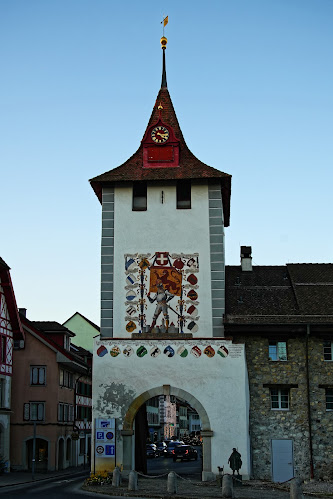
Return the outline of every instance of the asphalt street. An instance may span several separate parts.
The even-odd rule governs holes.
[[[0,492],[1,498],[6,499],[71,499],[76,498],[89,499],[106,498],[105,494],[91,493],[80,489],[82,485],[85,477],[66,478],[58,478],[54,480],[43,481],[26,483],[18,486],[14,486],[2,487]],[[109,495],[107,499],[117,499],[118,496]],[[134,498],[127,497],[127,499],[138,499],[133,497]]]
[[[190,461],[178,461],[174,462],[171,458],[158,457],[160,458],[151,459],[147,460],[147,464],[148,474],[157,475],[163,474],[167,474],[172,471],[173,471],[180,475],[184,476],[189,475],[198,477],[199,480],[201,476],[202,465],[202,461],[199,456],[197,461],[192,460]]]

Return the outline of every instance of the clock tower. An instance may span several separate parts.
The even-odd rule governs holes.
[[[102,438],[102,431],[95,432],[95,470],[111,469],[117,464],[126,473],[135,468],[135,436],[140,430],[134,418],[142,405],[154,396],[172,396],[187,401],[200,415],[203,444],[203,480],[211,480],[218,472],[218,466],[228,467],[228,457],[232,448],[236,446],[243,456],[243,475],[249,475],[248,406],[248,386],[244,347],[224,337],[225,285],[224,230],[229,224],[231,184],[231,176],[200,161],[187,147],[167,88],[165,55],[167,40],[162,36],[163,65],[161,86],[147,127],[137,151],[123,164],[91,180],[91,185],[102,205],[101,288],[101,331],[94,348],[93,397],[95,428],[104,419],[115,427],[113,449]]]

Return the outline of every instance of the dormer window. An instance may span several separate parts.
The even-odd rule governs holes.
[[[147,209],[147,183],[145,182],[135,182],[134,181],[133,186],[132,210],[133,211],[146,211]]]
[[[177,181],[177,209],[191,209],[191,181],[189,180],[181,180]]]

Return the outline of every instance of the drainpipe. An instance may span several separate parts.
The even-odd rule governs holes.
[[[310,334],[310,326],[311,325],[307,324],[306,329],[306,371],[307,393],[307,400],[308,416],[309,438],[310,463],[310,478],[313,479],[314,477],[313,454],[312,431],[311,416],[310,395],[310,391],[309,368],[309,349],[308,342]]]

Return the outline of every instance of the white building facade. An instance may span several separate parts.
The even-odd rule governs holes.
[[[23,341],[24,335],[17,308],[12,282],[11,283],[10,269],[6,263],[0,257],[0,472],[9,472],[11,459],[10,452],[10,428],[12,409],[11,397],[12,387],[13,361],[13,354],[14,342],[18,345]]]
[[[101,333],[94,346],[93,379],[93,418],[115,419],[115,439],[112,451],[95,438],[92,468],[96,471],[108,469],[116,464],[126,473],[135,468],[135,433],[141,430],[135,427],[135,416],[140,407],[152,397],[164,395],[183,399],[195,409],[200,417],[203,442],[203,480],[211,480],[218,472],[218,466],[228,467],[228,458],[234,446],[242,455],[242,476],[250,476],[248,416],[249,412],[248,382],[244,346],[224,337],[223,320],[225,309],[224,227],[229,225],[231,176],[199,161],[187,148],[166,86],[165,53],[163,49],[163,66],[162,85],[142,142],[136,153],[122,165],[91,180],[91,184],[102,205]]]

